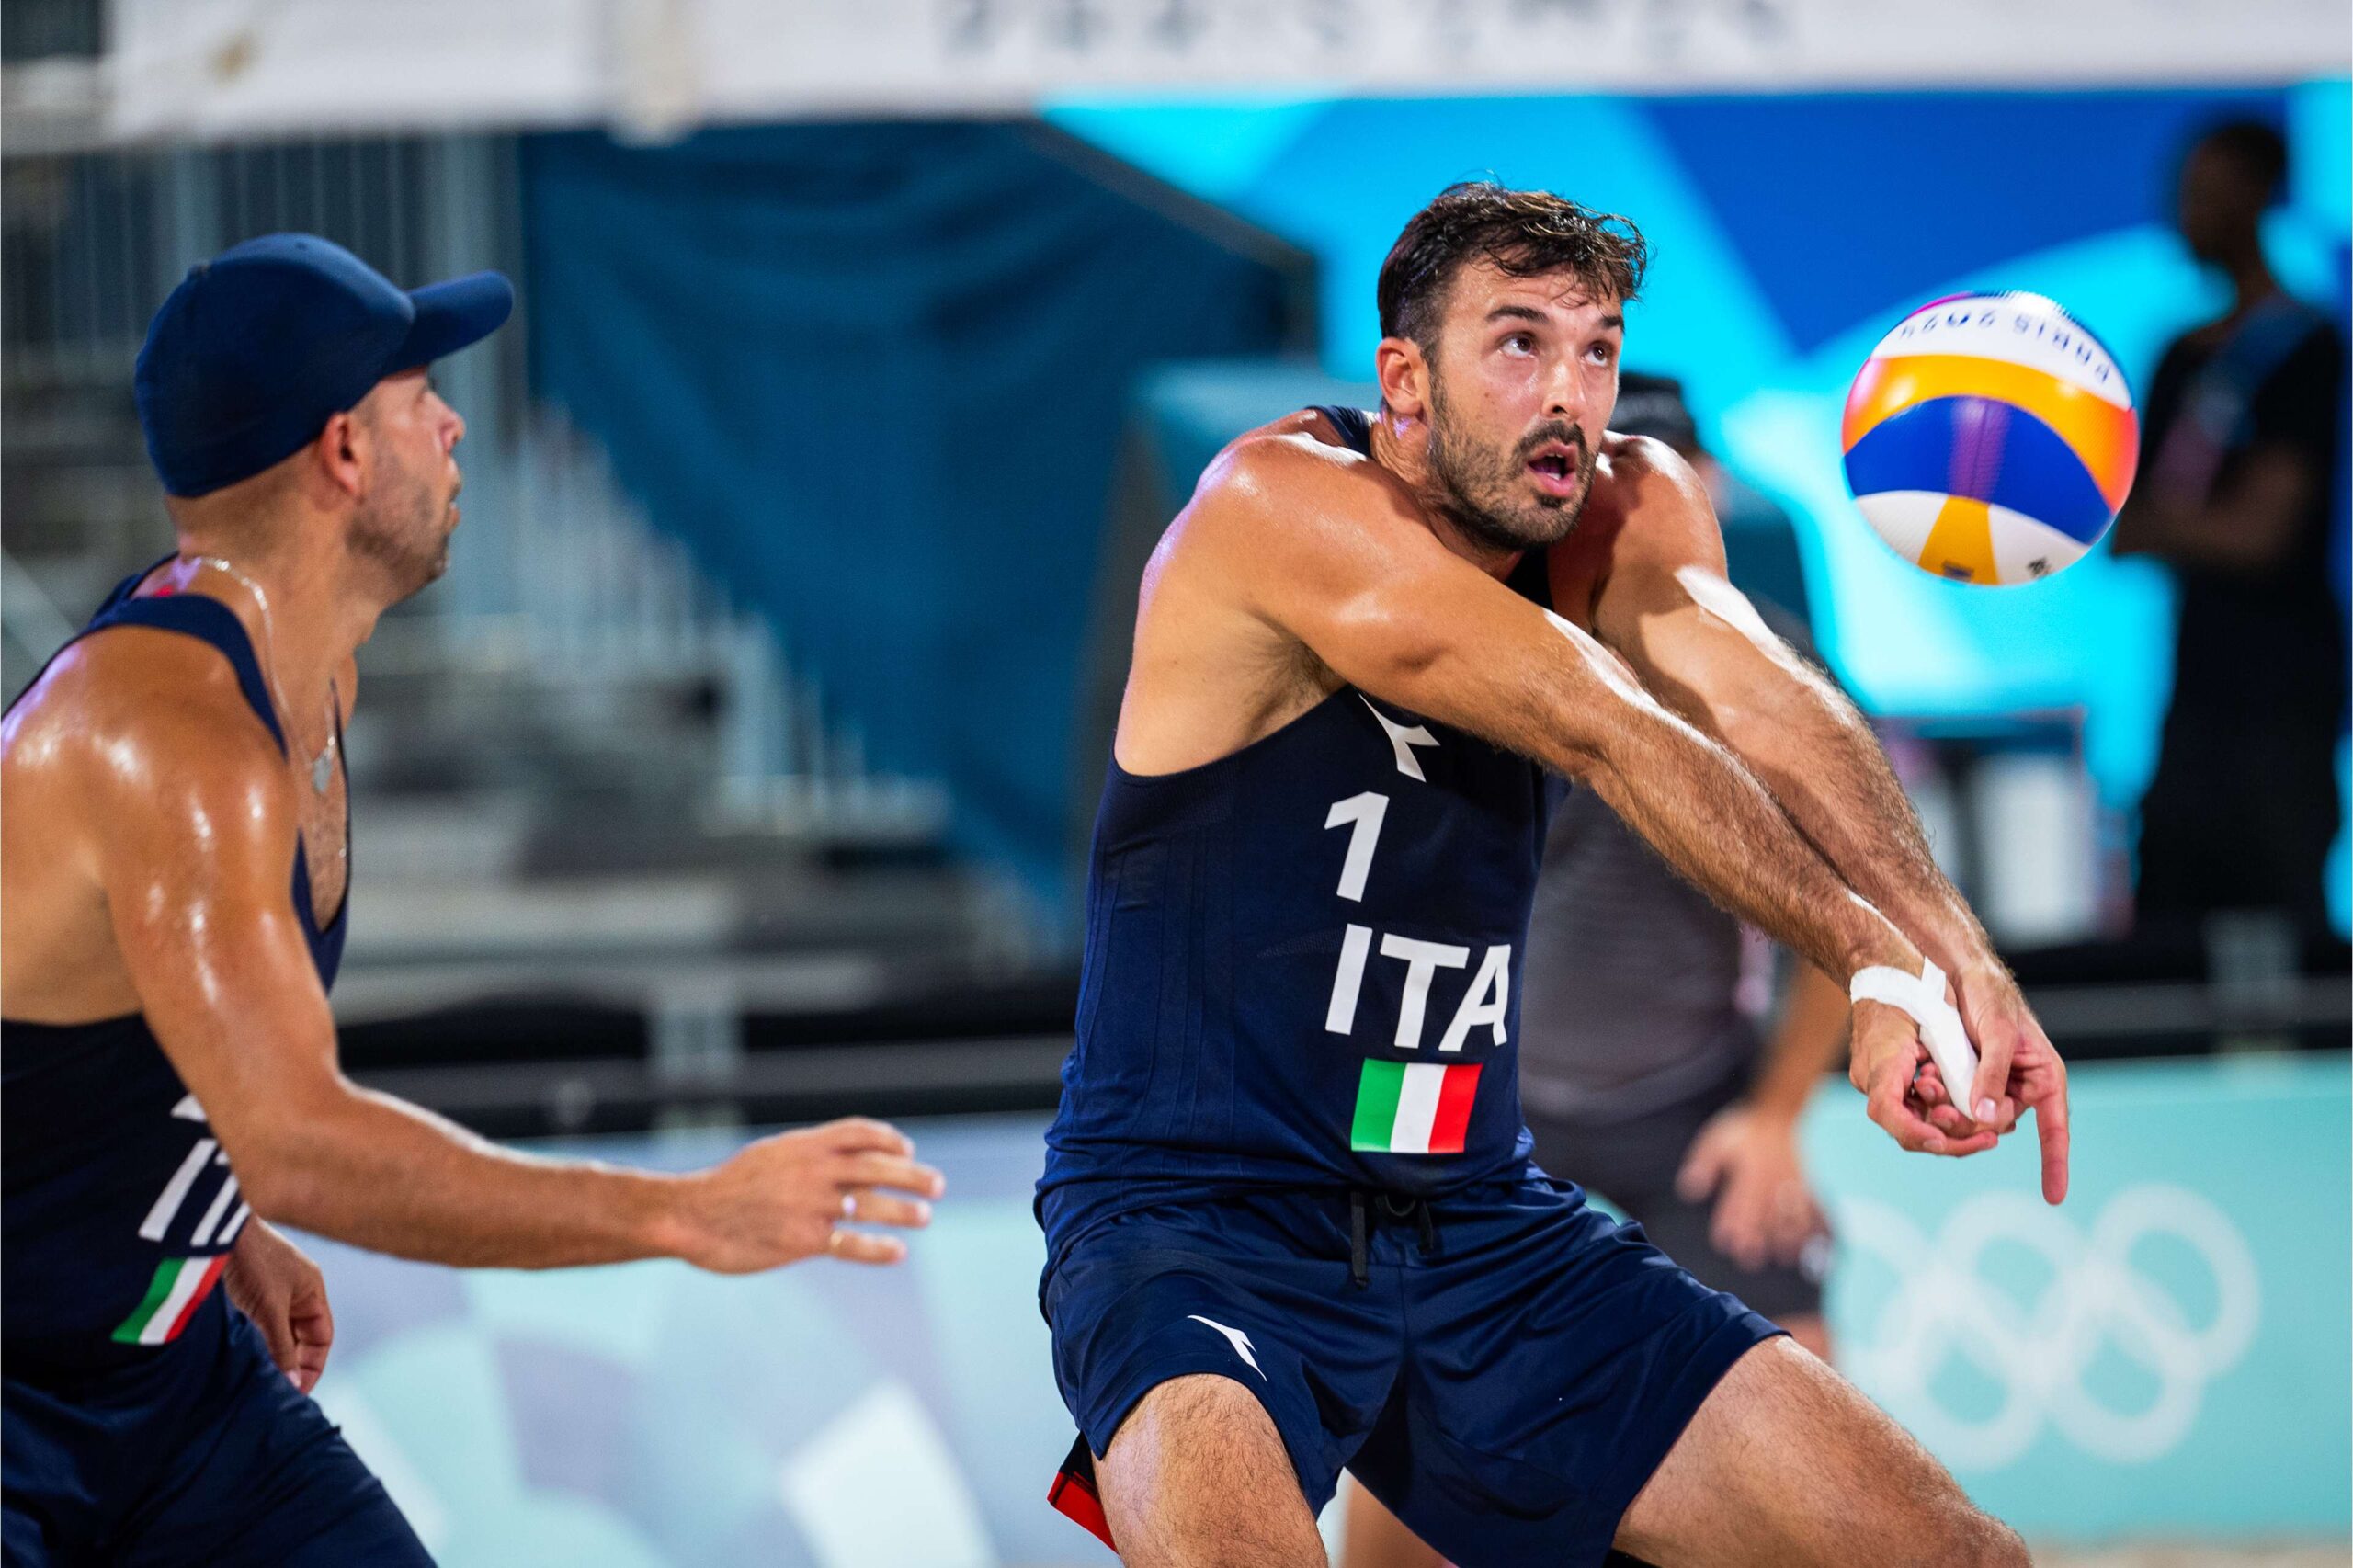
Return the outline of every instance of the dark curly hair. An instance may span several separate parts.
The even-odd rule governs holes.
[[[1526,277],[1558,271],[1573,272],[1588,292],[1627,301],[1636,299],[1650,259],[1648,245],[1633,223],[1620,215],[1600,213],[1551,192],[1510,189],[1491,179],[1456,183],[1441,192],[1408,222],[1381,267],[1377,293],[1381,335],[1408,338],[1432,352],[1449,290],[1461,266],[1483,258],[1511,277]]]

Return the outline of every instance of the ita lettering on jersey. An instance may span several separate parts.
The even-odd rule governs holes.
[[[223,1274],[229,1249],[250,1216],[250,1207],[239,1198],[237,1179],[216,1139],[206,1135],[197,1137],[139,1225],[141,1239],[164,1244],[166,1250],[140,1301],[110,1335],[120,1344],[159,1345],[176,1338]],[[204,1124],[205,1114],[192,1094],[184,1096],[171,1113],[175,1119]],[[181,1246],[189,1250],[178,1256],[167,1256]]]
[[[1403,965],[1389,1050],[1364,1061],[1348,1124],[1351,1149],[1404,1154],[1450,1154],[1462,1153],[1482,1073],[1481,1053],[1506,1046],[1513,952],[1511,943],[1486,943],[1480,951],[1461,943],[1429,940],[1351,922],[1345,926],[1324,1022],[1325,1032],[1353,1039],[1358,1034],[1367,969],[1376,961]],[[1372,789],[1334,802],[1325,819],[1326,830],[1347,828],[1349,837],[1336,893],[1341,903],[1361,904],[1378,859],[1381,830],[1389,817],[1390,791]],[[1429,783],[1418,753],[1441,744],[1427,725],[1402,723],[1360,697],[1391,741],[1401,788]],[[1468,978],[1441,1029],[1432,1028],[1431,994],[1441,973]]]

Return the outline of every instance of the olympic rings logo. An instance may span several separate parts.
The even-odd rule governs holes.
[[[1884,1301],[1840,1320],[1840,1365],[1950,1464],[1992,1470],[2022,1459],[2049,1424],[2082,1450],[2111,1463],[2146,1463],[2173,1450],[2192,1430],[2208,1383],[2241,1360],[2258,1328],[2260,1291],[2253,1253],[2227,1215],[2200,1195],[2167,1184],[2127,1187],[2098,1213],[2086,1237],[2067,1216],[2022,1193],[1978,1194],[1955,1206],[1932,1241],[1896,1207],[1866,1198],[1838,1203],[1837,1235],[1842,1251],[1876,1256],[1895,1276]],[[2159,1237],[2192,1251],[2212,1280],[2212,1304],[2199,1324],[2167,1289],[2134,1264],[2135,1250]],[[2133,1363],[2156,1392],[2122,1409],[2103,1401],[2086,1381],[2095,1361],[2113,1351]],[[2030,1302],[1992,1282],[1984,1264],[1996,1248],[2036,1254],[2049,1276]],[[1999,1391],[1989,1411],[1955,1412],[1938,1391],[1950,1359],[1957,1358]]]

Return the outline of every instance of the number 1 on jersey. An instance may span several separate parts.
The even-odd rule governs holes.
[[[1367,790],[1332,804],[1324,825],[1327,830],[1348,824],[1352,829],[1338,886],[1338,896],[1353,902],[1361,902],[1389,801],[1387,795]]]

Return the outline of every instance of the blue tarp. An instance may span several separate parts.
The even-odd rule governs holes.
[[[1117,438],[1131,380],[1153,360],[1268,352],[1285,337],[1286,280],[1271,262],[1243,256],[1057,154],[1052,132],[1012,124],[761,127],[708,131],[672,148],[623,147],[597,132],[527,138],[523,162],[532,365],[536,389],[605,446],[623,485],[739,599],[774,617],[791,659],[821,678],[833,710],[863,729],[873,765],[946,782],[961,846],[1016,868],[1039,893],[1059,896],[1072,702]]]

